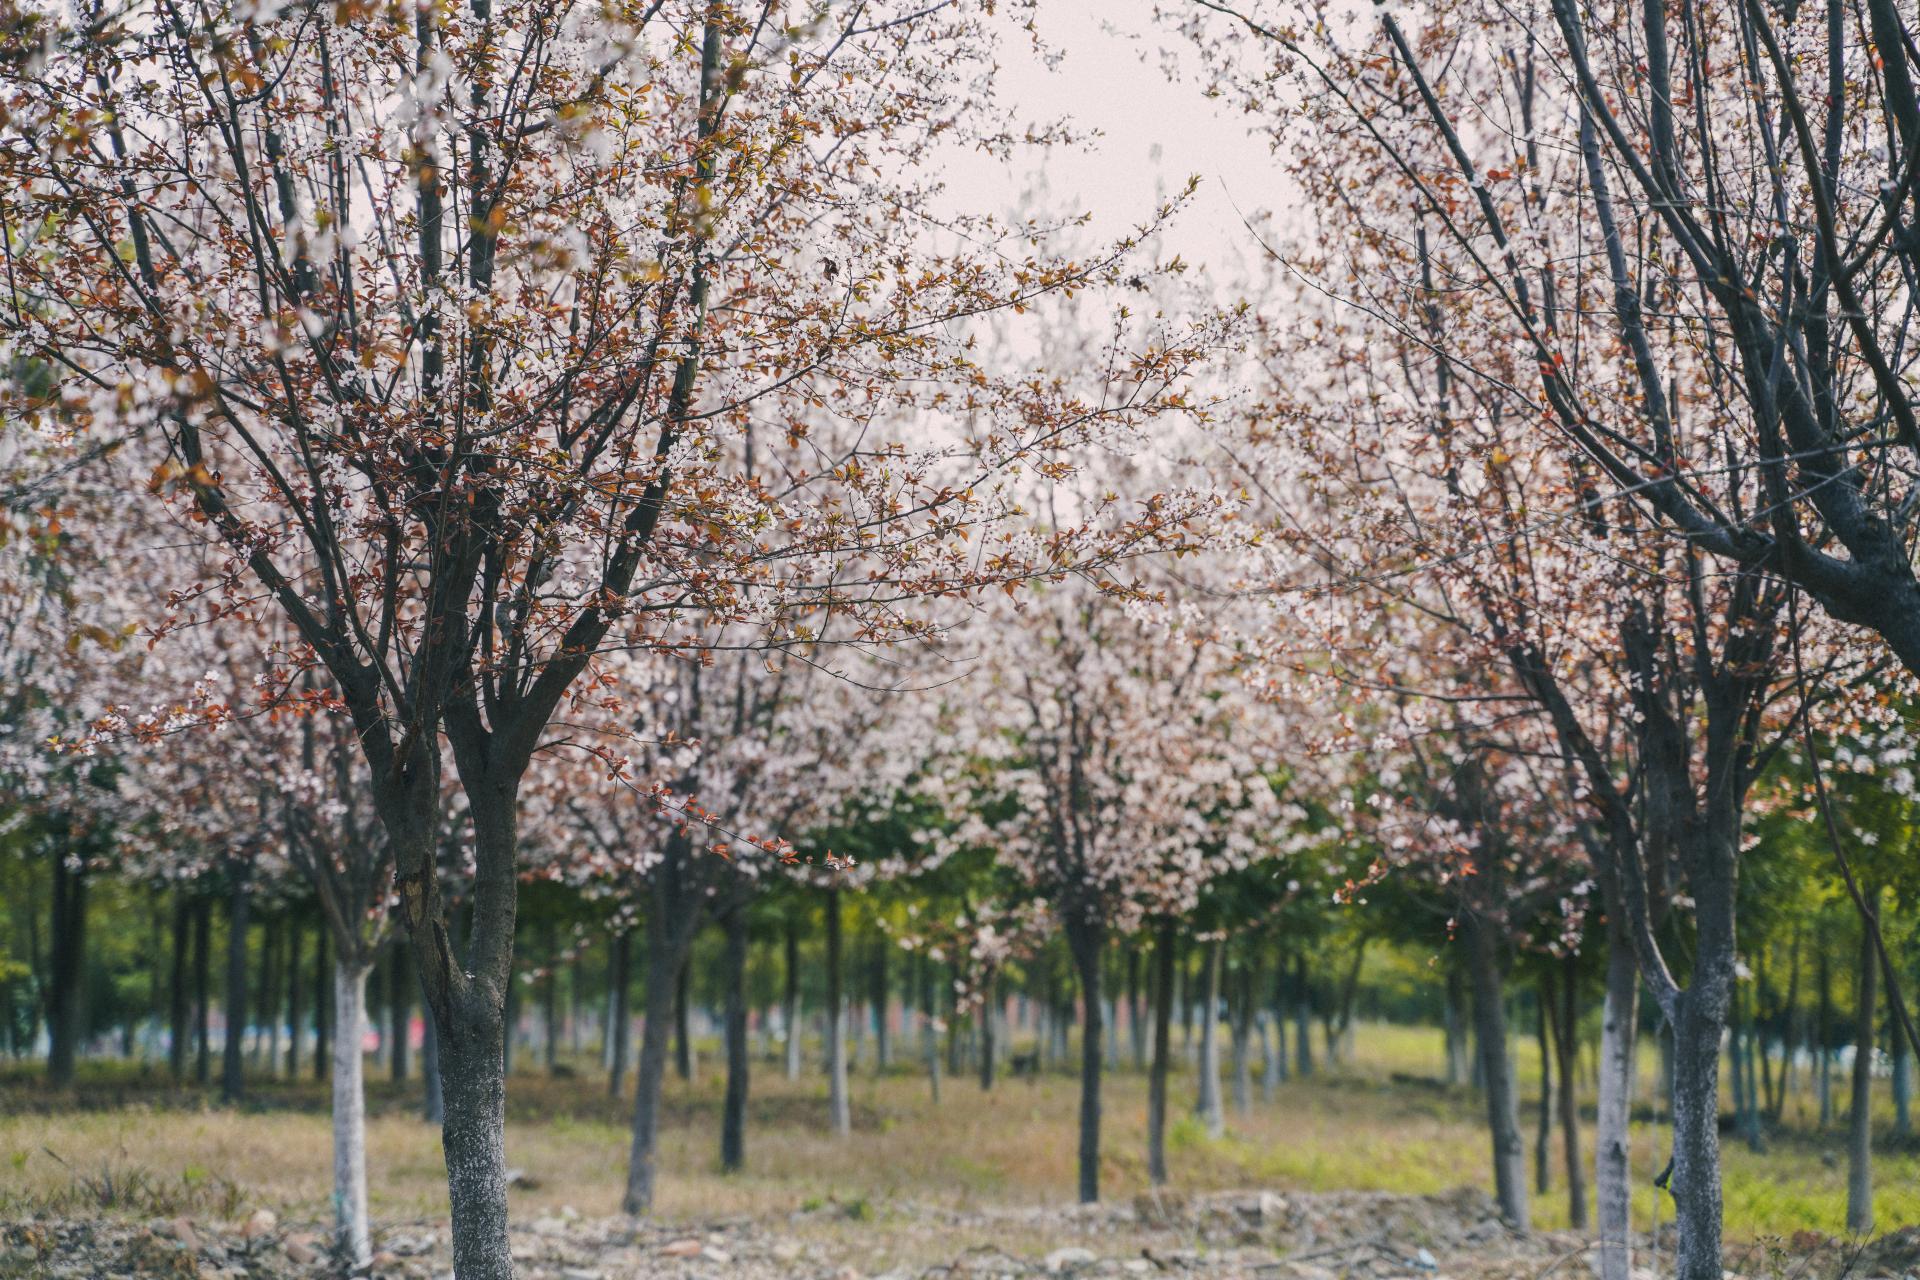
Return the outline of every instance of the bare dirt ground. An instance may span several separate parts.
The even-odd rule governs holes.
[[[1374,1192],[1278,1193],[1256,1191],[1138,1197],[1130,1202],[1086,1207],[956,1210],[920,1204],[830,1200],[784,1216],[657,1222],[580,1216],[567,1210],[517,1223],[513,1251],[526,1280],[951,1280],[1041,1276],[1246,1277],[1264,1280],[1470,1280],[1564,1280],[1592,1275],[1590,1241],[1571,1233],[1539,1232],[1520,1238],[1503,1227],[1483,1192],[1466,1189],[1428,1197]],[[165,1277],[169,1280],[300,1280],[339,1275],[318,1224],[282,1222],[264,1209],[233,1220],[34,1217],[0,1224],[0,1276],[80,1278]],[[1731,1276],[1805,1279],[1920,1277],[1920,1227],[1906,1227],[1865,1246],[1813,1235],[1740,1246],[1730,1252]],[[373,1276],[389,1280],[442,1280],[451,1275],[444,1223],[386,1224],[378,1234]],[[1636,1279],[1662,1276],[1671,1242],[1642,1240]]]

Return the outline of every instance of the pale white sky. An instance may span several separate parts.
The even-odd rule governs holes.
[[[1022,197],[1032,191],[1049,214],[1092,212],[1095,236],[1118,237],[1148,218],[1160,198],[1179,189],[1190,174],[1201,177],[1201,189],[1158,251],[1209,268],[1218,287],[1246,279],[1241,267],[1259,254],[1242,220],[1285,207],[1287,184],[1264,139],[1248,133],[1249,118],[1230,99],[1208,99],[1192,41],[1153,15],[1153,0],[1040,0],[1036,25],[1047,50],[1060,55],[1052,67],[1024,33],[1009,29],[1002,46],[999,93],[1021,123],[1041,124],[1065,116],[1102,134],[1088,146],[1028,149],[1007,166],[974,151],[956,157],[948,172],[948,198],[956,207],[1014,215],[1028,211]]]

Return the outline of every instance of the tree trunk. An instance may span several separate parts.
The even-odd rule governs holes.
[[[1218,1138],[1224,1133],[1224,1110],[1221,1099],[1218,1024],[1218,1012],[1224,960],[1224,938],[1215,938],[1207,944],[1203,1005],[1198,1012],[1200,1041],[1200,1076],[1194,1113],[1203,1120],[1208,1136]]]
[[[1630,1134],[1633,1077],[1638,1014],[1639,974],[1624,924],[1609,915],[1605,1003],[1603,1013],[1595,1165],[1599,1237],[1599,1280],[1630,1280],[1632,1272]]]
[[[1790,976],[1783,1009],[1782,1061],[1779,1076],[1779,1089],[1770,1112],[1770,1119],[1777,1125],[1781,1120],[1786,1102],[1791,1094],[1802,1021],[1799,1010],[1798,991],[1800,972],[1801,931],[1796,925],[1790,950]]]
[[[678,971],[685,961],[684,950],[673,945],[676,928],[656,912],[643,935],[647,958],[641,1043],[637,1066],[635,1108],[627,1188],[622,1207],[627,1214],[639,1215],[651,1212],[656,1175],[659,1105],[666,1073]]]
[[[497,1280],[514,1275],[507,1233],[508,1213],[504,1142],[506,1061],[505,1050],[507,990],[492,993],[476,984],[440,1023],[439,1063],[444,1111],[442,1141],[448,1177],[452,1218],[453,1272],[463,1280]],[[513,981],[510,968],[502,987]]]
[[[1271,1007],[1268,1020],[1271,1025],[1273,1044],[1273,1056],[1271,1067],[1275,1085],[1287,1083],[1291,1071],[1287,1035],[1287,995],[1289,978],[1287,965],[1284,956],[1279,956],[1275,965]]]
[[[279,948],[278,941],[281,931],[275,928],[272,919],[261,922],[262,945],[255,989],[255,1020],[258,1026],[250,1056],[252,1063],[258,1068],[263,1056],[269,1078],[278,1072],[278,994],[275,961]]]
[[[1255,1016],[1255,1025],[1258,1033],[1262,1054],[1261,1094],[1263,1103],[1270,1103],[1274,1100],[1280,1080],[1280,1058],[1276,1051],[1272,1034],[1274,1020],[1270,1014],[1264,1010]]]
[[[510,956],[505,979],[501,1018],[501,1068],[503,1076],[510,1076],[514,1069],[514,1056],[517,1046],[520,1018],[521,986],[513,969]]]
[[[51,947],[49,970],[48,1017],[49,1044],[48,1075],[51,1086],[65,1089],[73,1084],[79,1042],[83,1034],[81,994],[85,940],[87,884],[84,868],[69,867],[67,841],[63,838],[53,852]]]
[[[329,960],[328,934],[324,923],[317,934],[315,962],[313,972],[314,1016],[314,1046],[313,1069],[316,1080],[325,1080],[331,1069],[332,1028],[335,1018],[332,1008],[332,984],[334,976]]]
[[[1760,1099],[1756,1063],[1760,1053],[1756,998],[1751,991],[1744,998],[1736,991],[1736,1007],[1744,1006],[1739,1064],[1744,1072],[1742,1131],[1751,1151],[1758,1153],[1765,1151],[1764,1135],[1761,1125]]]
[[[423,1039],[421,1054],[421,1069],[424,1079],[422,1118],[428,1124],[443,1125],[445,1120],[445,1104],[441,1074],[437,1022],[429,1010],[424,1020]]]
[[[334,1034],[331,1069],[333,1160],[333,1194],[338,1252],[355,1272],[368,1269],[372,1257],[366,1161],[362,1039],[365,1016],[364,1002],[369,966],[341,959],[333,969]]]
[[[1497,1200],[1503,1217],[1515,1231],[1530,1230],[1529,1198],[1525,1177],[1524,1146],[1518,1126],[1516,1092],[1507,1044],[1507,1028],[1497,941],[1475,915],[1467,914],[1463,921],[1479,1062],[1484,1084]]]
[[[1913,1089],[1913,1055],[1906,1037],[1896,1028],[1891,1036],[1892,1048],[1892,1064],[1891,1087],[1894,1109],[1893,1133],[1904,1138],[1912,1133],[1911,1104]]]
[[[1445,1035],[1446,1082],[1450,1087],[1469,1084],[1473,1074],[1470,1059],[1470,1015],[1467,1010],[1467,994],[1464,968],[1455,957],[1447,962],[1444,1009]]]
[[[1236,997],[1231,1006],[1231,1070],[1234,1107],[1237,1115],[1244,1117],[1250,1114],[1252,1089],[1249,1041],[1251,1037],[1254,975],[1248,963],[1239,971],[1235,985]]]
[[[980,1037],[979,1083],[982,1091],[990,1091],[994,1083],[997,1058],[995,1041],[997,1029],[998,977],[996,973],[988,972],[983,979],[984,987],[978,1022]],[[1046,1044],[1044,1036],[1036,1043],[1036,1052],[1043,1052]]]
[[[177,1083],[185,1081],[190,1035],[189,1024],[190,994],[188,984],[188,956],[190,948],[192,914],[190,904],[182,889],[176,888],[172,933],[172,954],[169,1015],[169,1068],[172,1079]]]
[[[297,920],[290,921],[287,944],[288,950],[286,984],[286,1012],[288,1028],[288,1041],[286,1059],[286,1073],[289,1080],[297,1080],[300,1066],[300,1050],[303,1033],[302,993],[305,988],[301,964],[303,933]]]
[[[631,1049],[630,987],[631,983],[631,931],[623,931],[615,934],[611,940],[608,971],[609,995],[607,1003],[608,1023],[605,1034],[609,1049],[608,1082],[609,1097],[620,1097]],[[654,980],[651,971],[648,978],[650,985]]]
[[[1103,1015],[1102,961],[1106,938],[1105,927],[1099,921],[1087,918],[1085,912],[1070,908],[1066,932],[1081,986],[1082,1022],[1078,1164],[1079,1200],[1086,1205],[1099,1200],[1099,1165],[1103,1055],[1102,1019]]]
[[[1819,1125],[1823,1130],[1830,1124],[1832,1116],[1831,1064],[1832,1004],[1829,950],[1823,941],[1820,945],[1818,965],[1817,1063],[1817,1084],[1819,1108]]]
[[[1168,1085],[1173,1000],[1176,977],[1176,939],[1174,922],[1169,919],[1158,925],[1153,953],[1154,971],[1152,987],[1153,1013],[1153,1055],[1150,1069],[1148,1119],[1148,1165],[1150,1184],[1156,1188],[1167,1183],[1166,1140]]]
[[[827,980],[826,1025],[830,1127],[836,1136],[845,1137],[851,1132],[851,1121],[847,1074],[845,998],[843,988],[844,967],[841,890],[836,886],[827,890],[825,911]]]
[[[675,996],[673,1009],[675,1060],[675,1072],[683,1082],[692,1082],[694,1069],[690,1030],[690,967],[683,958],[679,966],[675,982]]]
[[[617,1014],[616,1003],[623,988],[618,976],[621,969],[620,956],[623,934],[616,933],[609,938],[605,991],[602,1006],[600,1045],[603,1070],[612,1076],[616,1058],[615,1036],[620,1020]],[[619,1083],[610,1079],[610,1095],[617,1096]]]
[[[784,972],[783,1023],[785,1031],[785,1063],[787,1080],[794,1081],[800,1077],[802,1059],[801,1006],[799,956],[799,924],[790,917],[786,923],[784,941]]]
[[[228,910],[228,957],[225,999],[225,1028],[221,1090],[222,1100],[230,1105],[239,1102],[244,1094],[242,1049],[248,1010],[246,954],[250,901],[247,871],[243,864],[236,863],[232,866]]]
[[[936,994],[935,964],[923,954],[920,959],[921,998],[923,1027],[923,1050],[927,1063],[931,1100],[937,1106],[940,1101],[941,1075],[941,1060],[938,1030],[941,1007]]]
[[[1878,966],[1869,927],[1863,925],[1856,984],[1855,1045],[1849,1118],[1847,1221],[1848,1232],[1863,1236],[1871,1232],[1874,1223],[1871,1153],[1871,1070],[1875,1044],[1876,978]],[[1877,915],[1877,891],[1868,897],[1870,911]]]
[[[1303,1080],[1312,1076],[1314,1067],[1310,1033],[1311,1002],[1304,955],[1297,955],[1294,962],[1295,996],[1295,1071]]]
[[[397,1083],[406,1081],[409,1068],[409,1035],[412,991],[416,983],[409,962],[408,948],[404,945],[395,945],[387,971],[388,982],[389,1064],[390,1078]]]
[[[1554,1040],[1559,1096],[1559,1116],[1567,1181],[1570,1225],[1576,1230],[1584,1231],[1588,1224],[1585,1183],[1579,1145],[1579,1119],[1576,1092],[1575,1069],[1577,1061],[1578,1013],[1577,957],[1570,955],[1564,959],[1558,1016],[1553,1022]]]
[[[555,925],[550,921],[544,926],[543,935],[546,970],[543,981],[543,1012],[544,1016],[543,1043],[544,1064],[549,1075],[555,1074],[561,1031],[558,980],[560,957]]]
[[[1540,1086],[1534,1158],[1535,1166],[1535,1191],[1543,1196],[1551,1190],[1551,1136],[1554,1097],[1550,1024],[1556,1016],[1551,971],[1546,971],[1541,975],[1536,994],[1537,1014],[1536,1023],[1538,1052],[1540,1060]]]
[[[196,904],[194,927],[194,957],[196,1057],[195,1071],[196,1083],[204,1089],[211,1081],[210,1023],[210,964],[212,901],[210,897],[202,897]]]
[[[725,936],[724,979],[726,986],[725,1028],[726,1074],[721,1143],[721,1165],[723,1172],[735,1172],[744,1167],[744,1136],[749,1084],[748,1016],[746,982],[749,936],[745,907],[738,907],[722,920]]]
[[[875,940],[870,963],[870,995],[874,1021],[875,1043],[875,1068],[878,1073],[883,1073],[890,1067],[891,1057],[890,1030],[888,941],[882,933]]]
[[[1126,1002],[1128,1029],[1133,1066],[1136,1071],[1145,1071],[1147,1063],[1147,1028],[1145,1023],[1140,978],[1140,949],[1136,946],[1126,946]]]
[[[1724,988],[1731,979],[1696,974],[1692,986],[1675,997],[1673,1025],[1673,1079],[1672,1100],[1673,1158],[1670,1185],[1676,1212],[1675,1280],[1721,1280],[1722,1195],[1718,1135],[1718,1083],[1720,1050],[1727,998]]]

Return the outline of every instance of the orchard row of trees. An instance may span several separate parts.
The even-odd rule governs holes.
[[[696,937],[716,923],[737,976],[768,895],[821,894],[829,1008],[844,1007],[842,897],[912,884],[898,949],[959,962],[941,999],[967,1010],[1057,931],[1082,1021],[1080,1195],[1098,1196],[1103,1048],[1115,950],[1149,937],[1158,1046],[1182,936],[1203,947],[1209,991],[1225,990],[1227,937],[1307,937],[1336,902],[1366,918],[1416,919],[1468,990],[1500,1204],[1517,1228],[1529,1218],[1504,989],[1533,965],[1569,1057],[1584,963],[1603,970],[1595,1192],[1603,1276],[1629,1275],[1628,1127],[1642,992],[1671,1046],[1671,1178],[1684,1280],[1718,1280],[1722,1051],[1750,1121],[1776,1092],[1755,1026],[1795,1027],[1795,908],[1836,875],[1861,923],[1851,1027],[1870,1046],[1882,995],[1899,1042],[1916,1047],[1898,942],[1879,926],[1886,895],[1908,893],[1912,681],[1920,661],[1910,344],[1920,175],[1913,19],[1890,0],[1774,10],[1747,0],[1527,6],[1448,0],[1420,18],[1194,1],[1165,31],[1275,141],[1275,183],[1307,213],[1225,307],[1175,254],[1179,198],[1109,245],[1036,214],[1014,226],[953,202],[938,180],[953,146],[1024,155],[1073,131],[1019,124],[994,98],[995,47],[1020,27],[956,1],[798,10],[774,3],[159,4],[5,10],[0,225],[6,239],[6,839],[50,865],[47,989],[56,1074],[77,1045],[87,892],[106,878],[227,901],[227,992],[245,991],[253,903],[306,900],[325,923],[335,1027],[362,1025],[368,971],[400,937],[433,1028],[458,1275],[511,1276],[503,1109],[523,910],[551,891],[599,912],[535,966],[603,936],[644,973],[626,1209],[648,1211],[674,1008]],[[344,1249],[365,1258],[362,1053],[335,1034],[331,1069]],[[850,1123],[842,1019],[827,1018],[831,1123]],[[174,919],[207,966],[209,913],[191,906]]]

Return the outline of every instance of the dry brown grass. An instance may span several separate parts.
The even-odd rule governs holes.
[[[889,1203],[906,1200],[957,1207],[1062,1203],[1073,1195],[1076,1082],[1065,1074],[1002,1082],[985,1095],[970,1078],[950,1079],[936,1108],[918,1071],[855,1078],[855,1133],[837,1141],[827,1129],[824,1082],[816,1073],[788,1083],[775,1063],[756,1062],[746,1172],[728,1177],[716,1169],[721,1078],[708,1061],[693,1084],[668,1081],[659,1212],[669,1218],[770,1217],[837,1203],[849,1218],[885,1223]],[[330,1165],[323,1091],[314,1083],[259,1082],[248,1109],[222,1110],[136,1074],[101,1072],[74,1098],[50,1099],[21,1077],[0,1083],[0,1210],[100,1202],[102,1186],[125,1192],[113,1210],[165,1212],[172,1203],[213,1213],[234,1197],[303,1218],[326,1217]],[[1475,1101],[1468,1092],[1389,1081],[1389,1071],[1432,1070],[1438,1034],[1369,1026],[1359,1038],[1360,1068],[1283,1087],[1277,1100],[1230,1119],[1228,1137],[1209,1142],[1189,1117],[1191,1077],[1176,1078],[1171,1164],[1176,1188],[1380,1189],[1423,1193],[1486,1181],[1486,1139]],[[512,1192],[519,1212],[531,1216],[568,1206],[591,1217],[616,1212],[626,1164],[629,1099],[609,1100],[603,1076],[584,1065],[578,1078],[551,1079],[528,1065],[510,1083],[509,1157],[533,1182]],[[1824,1166],[1818,1143],[1782,1141],[1765,1157],[1728,1146],[1728,1224],[1735,1233],[1837,1230],[1844,1203],[1844,1171]],[[417,1082],[403,1089],[375,1081],[368,1141],[374,1213],[385,1220],[441,1217],[446,1211],[438,1135],[412,1113]],[[1145,1081],[1125,1071],[1108,1078],[1103,1187],[1113,1197],[1144,1188]],[[1920,1162],[1910,1150],[1881,1157],[1881,1223],[1920,1221]],[[1647,1124],[1635,1136],[1642,1186],[1664,1158],[1664,1142]],[[1565,1221],[1564,1203],[1552,1194],[1538,1204],[1543,1225]]]

